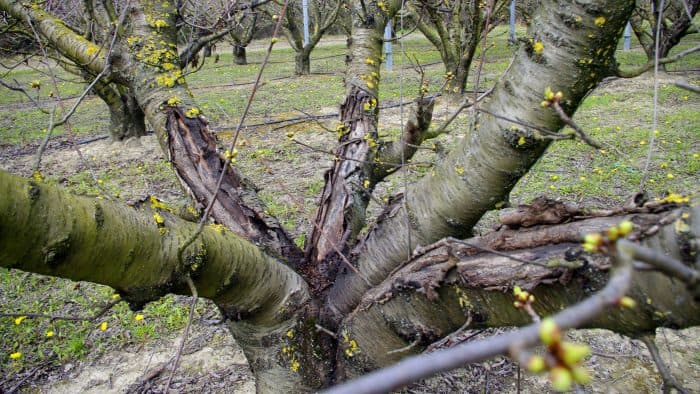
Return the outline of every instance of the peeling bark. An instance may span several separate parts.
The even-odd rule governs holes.
[[[255,186],[243,177],[235,167],[224,168],[225,159],[217,153],[216,138],[210,131],[206,120],[194,101],[178,66],[179,58],[175,52],[175,17],[174,8],[168,8],[156,2],[148,15],[143,9],[134,8],[132,15],[132,45],[138,61],[132,71],[134,76],[132,85],[136,98],[154,129],[184,188],[198,205],[200,209],[208,205],[221,173],[225,168],[226,174],[212,211],[212,217],[243,237],[261,245],[267,253],[287,259],[294,264],[298,262],[301,253],[276,219],[265,213],[264,205],[257,196]],[[161,27],[153,27],[153,18],[160,18],[163,22]]]
[[[377,116],[379,112],[377,102],[383,26],[376,25],[369,28],[356,27],[353,32],[353,40],[351,48],[351,57],[346,74],[346,98],[340,108],[339,145],[335,153],[338,158],[331,169],[325,175],[326,180],[310,241],[307,256],[312,261],[321,262],[338,248],[342,251],[347,241],[356,235],[364,225],[364,213],[372,190],[370,158],[373,150],[378,150]]]
[[[348,354],[348,345],[341,346],[338,353],[339,367],[348,377],[358,376],[371,370],[392,364],[404,357],[420,352],[432,343],[461,327],[469,317],[472,322],[469,329],[526,325],[532,321],[526,312],[513,307],[512,288],[517,285],[535,295],[534,308],[540,316],[548,316],[588,297],[607,283],[610,264],[604,256],[581,254],[580,241],[585,233],[605,231],[625,218],[634,221],[638,236],[669,217],[680,218],[681,212],[691,211],[686,207],[669,212],[587,219],[570,223],[495,234],[486,237],[467,240],[466,244],[457,240],[444,240],[417,252],[412,259],[380,285],[368,292],[356,310],[345,319],[339,331],[345,337],[355,341],[356,349]],[[658,327],[681,328],[700,324],[700,305],[682,283],[655,272],[636,272],[629,295],[637,301],[637,307],[631,310],[623,308],[610,308],[588,327],[605,328],[630,336],[637,336],[652,332]],[[698,238],[697,232],[689,237],[672,222],[643,241],[692,267],[695,259],[689,257],[687,251]],[[532,262],[524,263],[483,251],[484,247],[508,252],[510,256]],[[694,224],[700,220],[700,209],[694,207],[691,220]]]

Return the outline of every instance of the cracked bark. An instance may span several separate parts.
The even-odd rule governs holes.
[[[610,265],[605,256],[581,254],[580,241],[584,234],[603,231],[625,219],[634,221],[638,235],[669,217],[681,220],[681,212],[690,213],[693,223],[700,221],[700,209],[684,207],[670,212],[650,213],[586,219],[565,224],[543,225],[524,230],[507,230],[468,240],[475,248],[456,240],[444,240],[423,249],[381,284],[367,293],[356,310],[345,319],[339,331],[345,337],[355,341],[357,348],[350,357],[346,351],[348,345],[340,347],[338,353],[339,370],[347,377],[358,376],[371,370],[395,363],[403,357],[420,352],[432,343],[459,328],[471,317],[470,329],[526,325],[532,321],[528,314],[513,307],[512,288],[517,285],[535,295],[534,308],[540,316],[550,315],[586,298],[606,284]],[[658,327],[685,327],[700,324],[700,303],[693,302],[693,296],[682,283],[657,272],[636,272],[629,295],[637,301],[637,308],[631,309],[611,307],[588,327],[605,328],[630,336],[637,336],[652,332]],[[697,233],[679,232],[675,220],[643,241],[692,267],[695,260],[686,253],[698,237]],[[509,255],[532,262],[528,264],[482,251],[484,247],[502,251],[507,249]]]

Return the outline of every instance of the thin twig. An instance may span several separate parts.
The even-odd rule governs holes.
[[[673,84],[678,87],[692,92],[700,94],[700,87],[699,87],[695,85],[691,85],[686,81],[677,81]]]
[[[676,278],[682,281],[688,286],[691,291],[700,284],[700,272],[678,261],[667,255],[653,249],[622,239],[618,242],[618,248],[626,248],[627,252],[631,254],[633,259],[646,263],[654,267],[668,276]],[[695,292],[700,292],[696,289]]]
[[[471,313],[469,313],[465,322],[461,327],[447,336],[431,344],[426,348],[425,352],[431,352],[436,349],[437,349],[450,342],[459,335],[471,325],[473,318]]]
[[[569,126],[575,131],[577,136],[584,142],[589,145],[597,149],[601,149],[602,146],[589,137],[587,135],[583,129],[568,116],[560,105],[557,100],[552,101],[552,106],[562,121]]]
[[[405,352],[413,348],[419,343],[419,339],[417,339],[412,342],[406,346],[396,349],[389,351],[385,354],[389,355],[390,354],[401,353]]]
[[[662,378],[663,384],[662,390],[665,394],[671,392],[671,388],[675,388],[680,394],[689,394],[688,390],[683,387],[674,377],[661,356],[652,336],[648,335],[644,335],[640,339],[646,346],[656,366],[658,371]]]
[[[195,308],[198,298],[198,293],[195,285],[188,273],[185,277],[185,279],[188,285],[192,296],[192,300],[190,306],[187,322],[182,335],[183,335],[178,348],[170,375],[165,387],[164,392],[167,393],[171,384],[173,378],[178,366],[179,362],[192,322]]]
[[[481,39],[482,41],[482,51],[481,51],[479,64],[478,64],[475,77],[474,88],[473,109],[475,114],[478,107],[479,100],[476,92],[478,91],[479,87],[482,70],[485,61],[488,32],[490,31],[491,17],[494,5],[495,0],[491,0],[487,6],[486,11],[486,19]]]
[[[35,105],[37,109],[45,114],[49,114],[49,112],[41,107],[39,102],[32,97],[15,79],[14,81],[16,85],[15,86],[8,84],[0,79],[0,85],[10,90],[17,91],[22,93],[29,99],[31,103]]]
[[[646,181],[649,173],[648,170],[651,163],[655,142],[655,137],[658,121],[658,102],[659,80],[658,76],[659,66],[659,59],[660,33],[662,25],[663,17],[664,0],[660,0],[659,8],[659,12],[656,29],[655,42],[654,65],[654,83],[653,100],[652,127],[650,133],[650,139],[648,151],[639,187],[639,191],[643,191],[645,187]]]
[[[318,324],[315,324],[315,328],[319,331],[324,333],[334,338],[337,338],[337,334],[330,330]]]

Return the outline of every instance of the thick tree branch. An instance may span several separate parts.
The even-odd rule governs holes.
[[[132,44],[138,53],[131,69],[133,77],[130,87],[159,139],[161,146],[172,163],[184,189],[193,199],[200,209],[208,206],[222,171],[226,173],[211,213],[214,219],[252,242],[259,243],[271,254],[288,259],[292,263],[297,263],[302,254],[276,219],[268,214],[258,196],[255,186],[249,181],[233,166],[225,166],[226,158],[219,155],[217,151],[216,139],[209,129],[208,124],[187,88],[181,69],[177,65],[179,59],[175,50],[176,37],[174,8],[157,2],[148,18],[142,9],[135,7],[132,13]],[[162,21],[159,26],[153,20]]]
[[[161,209],[132,208],[100,200],[72,196],[59,188],[38,183],[0,172],[0,266],[77,280],[84,280],[114,287],[135,309],[168,293],[190,295],[185,276],[191,276],[201,297],[209,298],[221,309],[231,329],[252,363],[265,363],[266,367],[255,370],[262,391],[272,391],[272,382],[283,381],[294,392],[319,386],[320,382],[314,366],[316,362],[309,347],[313,329],[305,330],[299,321],[308,315],[309,291],[303,279],[282,263],[262,253],[257,246],[239,237],[222,226],[206,226],[197,241],[186,250],[181,261],[178,257],[179,246],[196,230],[197,225],[183,220]],[[292,357],[283,358],[283,348],[289,345],[283,338],[296,346],[294,356],[300,365],[290,369]],[[286,338],[290,330],[296,333],[294,338]],[[269,338],[278,338],[270,345]]]
[[[661,326],[684,327],[700,324],[700,303],[692,301],[692,294],[680,283],[660,273],[648,272],[633,273],[622,288],[616,273],[608,280],[609,262],[600,256],[580,256],[580,244],[574,243],[589,232],[603,232],[624,218],[595,218],[529,230],[540,235],[535,238],[521,231],[464,242],[446,240],[424,249],[380,286],[370,291],[357,309],[345,321],[339,331],[346,340],[339,350],[340,370],[351,376],[358,376],[371,369],[393,364],[403,356],[389,351],[414,344],[407,352],[415,353],[461,326],[467,316],[472,318],[470,328],[511,326],[528,324],[530,316],[512,307],[513,298],[507,293],[517,284],[535,296],[534,307],[539,316],[554,315],[564,306],[579,303],[559,315],[561,324],[566,327],[599,327],[634,336],[648,333]],[[434,359],[429,355],[420,357],[426,364],[420,368],[420,378],[444,369],[447,358],[457,357],[463,362],[476,362],[532,343],[531,326],[513,333],[470,344],[460,352]],[[699,234],[676,231],[678,223],[672,223],[642,242],[662,249],[670,256],[685,258],[685,263],[690,265],[688,250],[691,254]],[[676,212],[625,216],[635,223],[636,234],[642,234],[665,216],[676,216],[682,212],[688,213],[688,208],[677,208]],[[417,378],[415,369],[405,366],[408,360],[377,374],[376,379],[397,379],[404,383]],[[639,247],[625,240],[617,242],[617,255],[628,275]],[[635,309],[613,308],[600,315],[602,306],[614,304],[624,294],[638,301]],[[524,249],[507,252],[511,257],[495,256],[487,249],[505,245],[531,243]],[[595,297],[590,294],[606,284],[605,292],[615,288],[615,296],[608,295],[605,303],[592,308]],[[693,209],[689,215],[692,222],[700,220],[700,209]],[[384,391],[398,386],[382,386],[375,390]],[[428,366],[434,362],[443,363],[441,367]],[[511,241],[523,235],[524,242]],[[404,370],[400,378],[396,374],[398,370]],[[350,340],[354,344],[348,352]],[[356,390],[359,386],[347,386]]]
[[[409,114],[402,133],[398,140],[384,144],[379,150],[375,156],[374,162],[376,163],[373,167],[370,183],[372,187],[389,175],[399,169],[394,163],[405,163],[411,159],[426,138],[427,131],[431,123],[434,105],[435,103],[434,98],[420,98],[411,105]]]

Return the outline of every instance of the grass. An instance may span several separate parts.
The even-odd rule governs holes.
[[[652,91],[646,75],[638,81],[604,84],[589,95],[574,118],[604,148],[597,151],[577,141],[554,142],[549,150],[513,190],[510,201],[523,204],[540,195],[604,206],[615,204],[637,190],[646,173],[645,189],[655,198],[668,192],[697,193],[700,177],[700,97],[673,86],[668,76],[660,83],[658,130],[648,172],[644,171],[651,138]],[[146,306],[141,321],[122,302],[100,320],[87,322],[51,321],[47,319],[25,319],[15,325],[15,317],[0,317],[0,373],[10,375],[45,361],[56,363],[96,356],[113,349],[171,336],[184,325],[187,306],[181,299],[170,296]],[[299,139],[326,151],[334,147],[333,135],[317,124],[307,123],[290,128],[263,127],[245,132],[240,145],[239,168],[262,188],[260,194],[271,214],[276,215],[301,246],[306,241],[302,232],[313,216],[323,184],[322,175],[330,160],[327,155],[297,146],[284,136],[291,129]],[[312,75],[293,78],[293,53],[286,48],[274,51],[248,123],[288,118],[335,108],[343,100],[343,44],[319,47],[312,55]],[[114,295],[110,288],[0,269],[0,298],[4,312],[39,312],[87,316]],[[249,51],[249,66],[232,66],[231,54],[222,52],[219,63],[208,62],[201,71],[186,78],[213,126],[227,128],[237,123],[264,52]],[[95,162],[95,174],[102,182],[102,189],[96,186],[90,173],[83,168],[52,180],[79,194],[99,195],[104,187],[111,195],[125,199],[138,198],[149,190],[178,189],[167,161],[160,159],[135,162],[120,166],[109,158]],[[382,71],[380,103],[411,99],[418,90],[420,81],[407,58],[414,58],[423,64],[433,94],[442,83],[444,73],[438,53],[424,39],[412,38],[403,42],[407,57],[400,57],[400,45],[395,45],[394,72]],[[26,98],[4,89],[0,104],[7,106],[0,121],[0,145],[22,145],[39,141],[49,118],[26,104]],[[106,108],[97,98],[87,98],[72,119],[72,130],[79,137],[105,133],[108,119]],[[506,68],[514,49],[506,44],[506,27],[498,27],[491,37],[491,45],[486,53],[481,86],[489,86]],[[25,86],[37,78],[43,81],[38,97],[45,100],[52,89],[47,79],[35,70],[23,67],[8,75]],[[83,85],[61,71],[57,71],[61,96],[79,95]],[[403,188],[401,172],[379,186],[377,196],[380,201]],[[618,60],[627,67],[644,63],[647,59],[638,46],[631,51],[618,51]],[[456,120],[452,133],[436,141],[449,149],[469,122],[466,116]],[[696,54],[672,65],[668,69],[691,69],[700,67],[700,57]],[[395,136],[400,132],[395,122],[382,120],[382,134]],[[673,53],[698,44],[699,34],[685,39]],[[435,156],[423,151],[414,162],[433,162]],[[412,181],[430,168],[416,167],[409,171]],[[229,130],[218,134],[222,144],[232,138]],[[23,354],[15,360],[9,357],[15,351]],[[445,103],[440,102],[435,110],[443,110]],[[99,329],[102,322],[108,323],[105,331]],[[336,120],[329,120],[326,126],[332,128]],[[474,70],[468,82],[473,85]],[[472,67],[477,66],[480,50]]]

